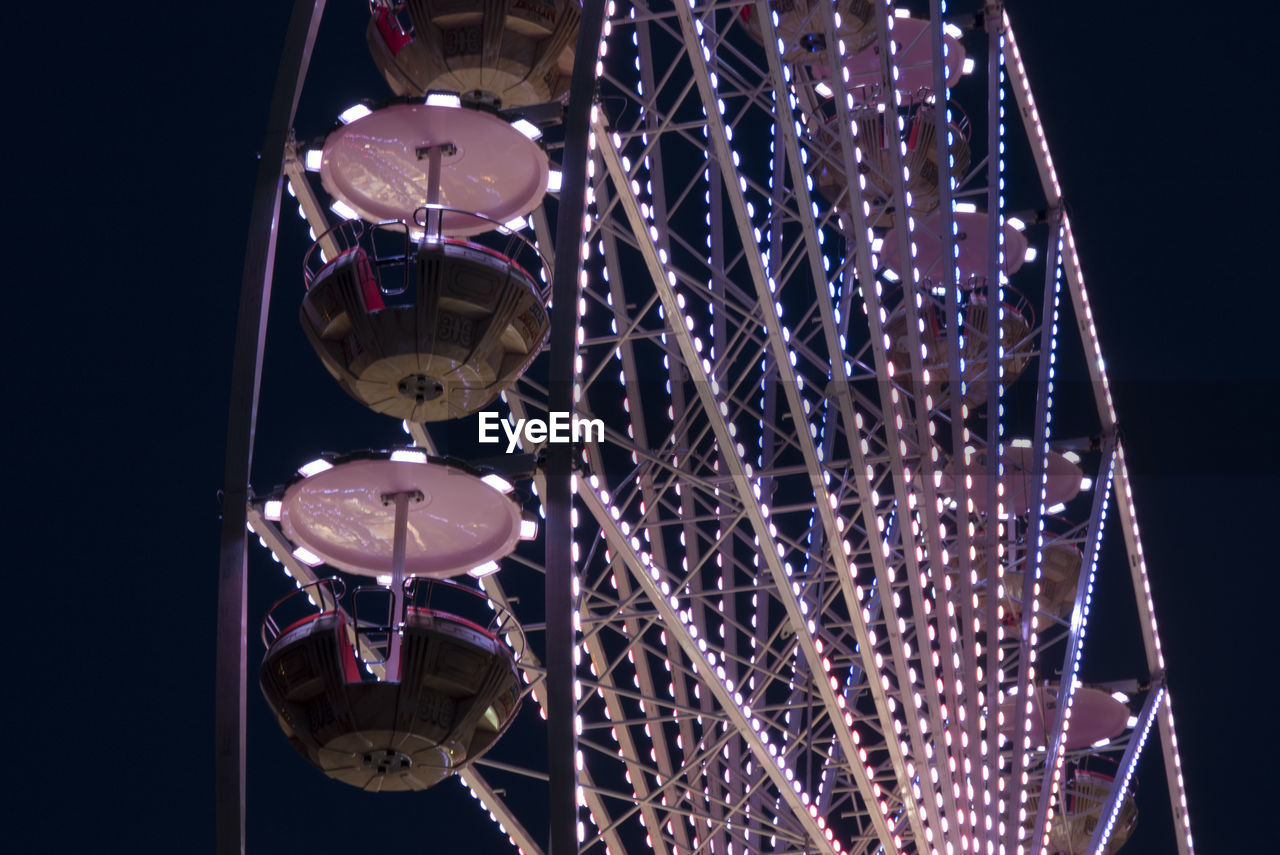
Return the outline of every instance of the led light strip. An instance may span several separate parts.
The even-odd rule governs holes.
[[[459,772],[459,778],[467,790],[478,802],[520,855],[544,855],[542,850],[496,792],[484,779],[473,766],[467,766]]]
[[[1011,826],[1010,835],[1016,842],[1019,855],[1026,850],[1022,839],[1030,792],[1029,770],[1031,766],[1030,730],[1036,687],[1036,662],[1039,628],[1039,582],[1042,570],[1048,488],[1048,471],[1052,425],[1057,335],[1062,273],[1061,269],[1062,239],[1056,216],[1049,242],[1052,252],[1046,253],[1045,284],[1041,323],[1034,436],[1033,443],[1039,443],[1032,474],[1037,498],[1024,542],[1018,669],[1015,703],[1023,705],[1013,745],[1013,777],[1018,784],[1017,823]]]
[[[726,714],[784,798],[812,841],[830,855],[847,855],[844,849],[834,841],[834,833],[819,815],[809,796],[802,788],[793,771],[781,763],[780,747],[769,740],[763,724],[743,702],[740,690],[725,670],[725,665],[681,613],[679,602],[664,579],[664,571],[653,564],[649,554],[641,551],[639,538],[631,534],[629,525],[616,519],[618,511],[610,505],[607,494],[599,492],[598,481],[593,475],[588,482],[580,481],[577,486],[578,495],[599,524],[612,553],[622,559],[660,614],[663,625],[669,629]]]
[[[1107,844],[1115,826],[1133,775],[1149,734],[1152,722],[1157,718],[1165,692],[1163,685],[1158,683],[1152,690],[1153,694],[1147,701],[1139,722],[1136,739],[1131,738],[1121,762],[1116,781],[1117,786],[1111,791],[1108,806],[1104,807],[1105,819],[1100,818],[1088,848],[1095,855],[1105,855]]]
[[[1164,674],[1165,664],[1152,597],[1149,577],[1137,522],[1135,502],[1122,443],[1117,442],[1117,497],[1121,523],[1130,557],[1130,568],[1133,578],[1140,622],[1142,626],[1149,670],[1153,673]],[[1194,853],[1187,801],[1170,701],[1169,711],[1161,721],[1162,745],[1165,757],[1165,769],[1171,796],[1171,807],[1182,828],[1177,838],[1180,853]]]
[[[837,388],[849,389],[849,378],[844,354],[843,338],[837,330],[834,311],[835,287],[829,281],[819,242],[808,240],[805,245],[813,282],[827,282],[831,302],[818,295],[817,305],[830,358],[831,377]],[[809,196],[813,181],[804,171],[805,152],[798,147],[797,124],[781,119],[777,126],[781,132],[791,170],[792,183],[797,199],[798,216],[806,234],[820,238],[821,232],[813,216],[815,206]],[[861,429],[862,419],[854,413],[851,394],[839,394],[838,405],[846,425],[868,532],[883,530],[883,521],[877,517],[871,500],[870,475],[864,456],[869,447],[865,439],[855,440],[854,425]],[[765,2],[757,2],[757,8],[775,93],[785,93],[788,100],[786,115],[795,115],[799,107],[791,90],[788,71],[782,67],[774,17]],[[850,614],[862,617],[862,628],[868,622],[859,592],[853,582],[854,567],[841,547],[843,531],[833,537],[828,524],[823,529],[837,562],[837,573]],[[865,672],[877,675],[880,691],[885,689],[883,675],[875,662],[874,640],[865,630],[857,634]],[[903,745],[895,745],[889,737],[890,754],[900,772],[899,783],[904,793],[908,792],[912,776],[907,768]],[[894,843],[887,811],[882,811],[875,824],[886,844]],[[882,551],[876,564],[877,578],[886,582],[892,576]],[[886,736],[892,731],[892,710],[877,703]],[[915,735],[917,752],[928,751],[922,735],[908,720],[909,732]],[[917,820],[917,833],[927,838],[929,833]],[[815,448],[814,456],[821,462],[824,456],[821,448]],[[868,807],[874,803],[863,790],[862,796]],[[829,509],[819,501],[817,508],[820,514]],[[809,445],[812,441],[801,432],[801,441]],[[796,418],[796,425],[808,422],[807,411],[803,420]],[[833,17],[828,23],[834,33],[837,28]],[[907,674],[907,668],[901,667],[900,678]],[[936,723],[935,733],[941,733],[940,723]],[[779,104],[775,111],[784,116]],[[836,44],[834,36],[829,43]]]
[[[732,357],[727,346],[726,314],[723,307],[728,304],[724,276],[724,241],[719,239],[723,225],[723,197],[720,191],[724,176],[719,162],[711,161],[709,146],[702,152],[706,166],[701,170],[707,212],[705,220],[707,226],[705,263],[712,275],[706,282],[708,299],[710,358],[714,366],[721,359],[723,365],[732,365]],[[758,410],[761,414],[761,430],[756,436],[756,467],[763,472],[767,465],[764,440],[768,424],[777,410],[769,407],[767,389],[769,377],[767,360],[761,357]],[[733,831],[721,808],[714,813],[719,825],[715,836],[708,840],[709,851],[732,851],[735,843],[725,838]],[[726,787],[734,785],[729,770],[740,768],[741,758],[726,744],[716,764],[723,767],[723,782]],[[705,791],[705,798],[732,801],[734,796],[725,797],[715,767],[709,764],[707,778],[711,786]],[[725,656],[736,659],[739,654],[736,632],[726,635],[723,621],[720,625]],[[722,551],[716,550],[715,561],[720,570],[720,584],[733,585],[733,562],[725,566]],[[730,595],[722,598],[720,606],[724,613],[723,620],[737,619],[736,598]],[[722,526],[724,508],[717,503],[714,510],[717,520],[713,542],[720,542],[726,533]],[[746,817],[750,816],[751,804],[745,800],[745,792],[751,781],[743,775],[743,810]],[[688,536],[694,526],[686,522],[686,536],[690,547],[696,546],[696,538]],[[749,833],[743,827],[740,844],[749,851]],[[717,475],[720,470],[719,460],[713,457],[712,468]],[[703,15],[714,23],[715,10],[710,10]],[[758,667],[753,645],[753,654],[749,657],[753,667]],[[790,709],[784,715],[784,726],[790,725]],[[717,314],[715,308],[718,296],[723,309]],[[780,815],[781,804],[775,802],[775,815]],[[696,623],[701,633],[706,629],[703,621]],[[754,629],[759,612],[750,618]],[[747,684],[754,690],[754,673]],[[681,501],[686,504],[692,497],[684,496]],[[701,619],[703,613],[699,609],[694,615]],[[702,136],[707,137],[708,131],[704,124]],[[721,492],[717,489],[714,493],[718,500]],[[760,542],[756,538],[757,554]],[[797,648],[796,659],[801,657]]]
[[[963,341],[965,332],[961,322],[958,256],[952,193],[956,184],[954,159],[950,153],[956,141],[951,118],[948,55],[944,20],[947,4],[942,0],[930,0],[930,27],[935,103],[935,158],[938,165],[939,219],[942,252],[949,262],[943,267],[947,325],[946,356],[951,387],[949,394],[952,449],[967,449],[972,441],[967,424],[968,410],[965,400]],[[963,672],[974,685],[963,694],[964,732],[961,736],[965,801],[958,818],[968,831],[968,840],[961,836],[961,849],[980,853],[982,829],[975,801],[979,787],[975,787],[975,775],[980,779],[981,754],[971,756],[984,744],[980,720],[981,671],[977,659],[977,598],[973,590],[976,579],[971,555],[976,529],[969,491],[971,480],[968,455],[962,452],[952,457],[954,471],[953,488],[956,505],[955,530],[960,607],[955,617],[962,628]],[[1000,343],[988,343],[986,364],[989,378],[993,376],[993,357]],[[950,594],[950,574],[944,578]],[[948,609],[954,608],[948,595]]]
[[[299,216],[309,225],[309,236],[312,241],[320,240],[323,261],[333,260],[340,253],[335,240],[329,232],[330,225],[327,217],[306,176],[306,170],[298,158],[298,147],[294,143],[287,148],[283,168],[286,179],[286,189],[290,196],[297,200]]]
[[[769,520],[769,507],[762,501],[755,469],[741,458],[745,451],[727,424],[728,405],[717,398],[721,391],[711,372],[709,360],[699,358],[703,344],[690,331],[691,322],[683,313],[683,297],[674,291],[675,275],[665,269],[665,255],[656,246],[658,233],[656,225],[646,223],[635,195],[624,193],[621,197],[622,206],[631,222],[655,285],[672,321],[672,329],[717,440],[724,449],[737,448],[738,454],[726,453],[723,457],[756,537],[765,545],[761,550],[778,596],[794,627],[810,627],[808,633],[796,631],[809,667],[823,678],[816,680],[830,717],[852,728],[852,716],[843,710],[831,684],[830,663],[823,657],[821,645],[813,637],[813,620],[798,595],[799,583],[793,580],[791,568],[781,561],[786,549],[776,540],[776,528]],[[600,148],[616,187],[636,186],[627,182],[628,165],[615,148],[620,140],[610,140],[602,126],[597,125]],[[855,775],[867,774],[870,792],[876,791],[865,764],[852,761],[858,756],[857,739],[852,732],[836,729],[851,746],[847,754]]]
[[[596,827],[606,829],[603,834],[607,848],[617,852],[625,852],[625,848],[603,800],[598,794],[589,769],[579,769],[580,784],[578,791],[579,804],[586,804],[591,820]],[[547,713],[543,693],[545,689],[541,663],[526,644],[519,661],[525,683],[531,685],[530,693],[538,705],[538,711],[542,719],[546,721]],[[480,586],[491,600],[507,611],[513,613],[510,601],[502,587],[497,574],[480,579]],[[484,806],[498,817],[514,816],[496,793],[490,790],[482,796],[473,790]],[[545,492],[545,480],[540,475],[538,480],[543,481],[543,492]],[[508,824],[508,828],[515,829],[516,824]],[[504,833],[515,836],[504,828]],[[470,789],[472,784],[464,779]]]
[[[858,127],[851,120],[852,96],[846,92],[835,99],[844,174],[851,183],[856,176],[858,193],[849,187],[849,211],[857,247],[856,258],[857,274],[871,328],[871,346],[883,396],[888,377],[886,349],[888,342],[882,328],[885,318],[879,304],[881,286],[874,273],[872,237],[867,221],[871,206],[866,200],[867,182],[856,166],[862,162],[862,154],[853,141]],[[904,760],[909,751],[905,742],[895,740],[891,733],[900,733],[900,726],[880,710],[887,747],[897,775],[899,790],[906,808],[905,813],[918,847],[928,845],[934,831],[924,823],[927,813],[931,826],[942,827],[935,800],[921,800],[912,782],[917,776],[914,765]],[[855,477],[863,506],[864,520],[868,533],[885,531],[885,522],[877,517],[869,497],[876,495],[870,484],[875,475],[864,459],[870,447],[862,433],[862,415],[849,413],[851,406],[841,399]],[[904,658],[903,625],[894,617],[893,569],[888,565],[889,545],[882,539],[871,549],[895,670],[904,679],[912,672]],[[831,4],[821,4],[829,68],[842,68],[847,46],[839,35],[840,19]],[[888,449],[898,508],[907,508],[902,462],[893,419],[887,419]],[[917,719],[903,714],[916,757],[924,758],[922,728]],[[871,690],[888,689],[888,679],[878,667],[868,671]],[[909,562],[915,561],[910,549],[906,550]],[[868,650],[861,637],[858,644]]]
[[[1005,531],[1003,486],[1004,389],[1003,330],[1003,193],[1004,157],[1000,150],[1006,133],[1003,112],[1005,69],[1003,55],[1004,27],[991,25],[988,18],[987,113],[988,148],[987,177],[988,249],[987,292],[988,313],[987,336],[988,353],[996,355],[987,365],[986,506],[988,510],[984,544],[987,562],[987,614],[988,642],[986,704],[988,711],[984,747],[986,754],[984,805],[984,830],[988,835],[987,850],[1006,855],[1005,834],[1013,835],[1008,780],[1004,775],[1002,736],[1003,714],[1000,709],[1001,685],[1004,680],[1005,628],[999,619],[1000,603],[1005,598],[1003,552]],[[999,844],[993,847],[992,834]]]
[[[644,185],[653,205],[639,204],[657,220],[667,221],[666,187],[662,179],[654,186],[652,174],[662,175],[663,151],[657,137],[649,148],[648,133],[660,137],[664,128],[657,125],[657,114],[651,109],[645,109],[643,141],[647,146],[642,165],[650,174]],[[641,99],[645,98],[647,88],[653,89],[655,101],[662,84],[652,82],[652,34],[647,23],[636,22],[631,40],[636,50],[637,79],[636,92]],[[670,448],[691,446],[675,434],[678,425],[684,430],[689,430],[682,384],[672,384],[672,354],[663,352],[663,364],[668,373],[666,381],[668,400],[667,414],[672,432],[668,437]],[[700,533],[689,520],[696,515],[692,506],[693,494],[681,489],[678,479],[673,487],[682,509],[685,551],[680,565],[689,573],[690,556],[697,565]],[[624,407],[630,418],[629,434],[643,439],[647,434],[643,419],[636,416],[645,412],[637,390],[629,387]],[[669,781],[672,777],[670,754],[665,735],[659,729],[652,737],[659,764]],[[640,476],[642,509],[659,510],[660,500],[648,473]],[[699,835],[699,818],[691,813],[676,831],[677,843],[689,849],[689,834]],[[679,703],[691,705],[687,682],[674,676],[668,685],[668,693]],[[671,565],[664,557],[666,549],[661,537],[651,539],[647,527],[641,531],[645,542],[664,567]],[[697,742],[693,722],[682,718],[678,724],[678,742],[691,745]],[[704,775],[690,774],[688,792],[702,789],[705,803],[710,804],[710,793],[697,784]],[[653,679],[643,658],[636,664],[638,677],[652,688]],[[636,377],[634,357],[628,348],[629,370],[618,379],[625,384],[625,377]],[[626,306],[626,298],[620,287],[611,283],[611,292],[620,306]],[[657,239],[661,251],[669,250],[668,234],[660,232]],[[673,347],[663,331],[659,337],[665,351]],[[703,616],[699,610],[694,617],[704,629]],[[621,586],[630,589],[624,573]],[[668,77],[677,65],[673,62],[667,72]],[[711,778],[713,770],[708,768],[704,777]],[[620,186],[617,191],[624,194],[628,188]],[[621,272],[617,271],[616,281],[622,282]],[[663,316],[663,308],[659,304],[658,315]],[[638,192],[638,183],[633,183],[634,192]],[[615,251],[613,265],[618,270]],[[635,17],[634,7],[628,14]],[[641,447],[650,447],[645,441]]]
[[[932,437],[931,413],[934,407],[924,366],[930,351],[921,337],[924,325],[919,315],[923,302],[910,194],[905,189],[911,177],[905,158],[903,102],[897,83],[900,76],[893,30],[895,18],[890,0],[877,4],[876,23],[881,43],[889,46],[880,55],[882,96],[891,106],[884,117],[896,125],[889,149],[892,186],[901,220],[896,225],[902,236],[899,240],[900,269],[911,273],[902,277],[902,302],[916,402],[915,424],[923,502],[918,500],[914,480],[902,472],[908,503],[903,514],[910,521],[910,548],[904,551],[907,558],[907,579],[911,592],[924,693],[938,752],[930,755],[931,742],[925,745],[931,781],[942,793],[933,795],[942,814],[941,831],[949,846],[961,846],[961,814],[957,805],[961,791],[951,777],[957,766],[951,748],[958,745],[943,722],[943,704],[950,712],[947,724],[954,726],[963,685],[956,672],[957,656],[942,656],[943,638],[949,639],[953,651],[959,635],[950,617],[954,609],[939,609],[936,598],[928,593],[930,567],[945,576],[941,545],[943,534],[938,517],[940,473],[934,474],[940,453]],[[896,431],[908,432],[904,420],[912,421],[910,406],[901,395],[891,394]],[[897,438],[898,451],[906,458],[906,443]],[[924,624],[928,656],[919,630]],[[919,712],[919,694],[912,694]]]
[[[1087,360],[1099,414],[1106,430],[1114,430],[1117,420],[1113,399],[1069,218],[1064,215],[1063,224],[1067,250],[1066,278],[1070,287],[1083,346],[1091,358]],[[1163,671],[1163,659],[1150,594],[1149,580],[1138,534],[1136,516],[1122,447],[1118,447],[1118,488],[1120,513],[1134,579],[1149,667]],[[1002,16],[1006,33],[1006,48],[1014,70],[1014,93],[1022,112],[1045,193],[1054,205],[1060,204],[1061,189],[1023,63],[1006,14]],[[1180,855],[1192,855],[1194,849],[1175,731],[1171,713],[1161,720],[1166,776],[1169,783],[1172,809],[1183,827],[1176,840]]]
[[[1046,759],[1051,766],[1042,781],[1036,819],[1030,839],[1033,846],[1039,845],[1042,855],[1047,855],[1051,824],[1054,814],[1053,802],[1060,792],[1061,776],[1066,757],[1068,733],[1092,598],[1116,463],[1116,455],[1113,442],[1109,442],[1104,453],[1099,479],[1100,487],[1095,486],[1094,506],[1090,518],[1091,528],[1086,537],[1088,570],[1078,581],[1071,626],[1060,684],[1056,719],[1047,748]]]
[[[650,447],[645,423],[635,415],[644,412],[638,388],[625,378],[638,376],[635,353],[629,340],[624,340],[614,351],[614,357],[622,367],[618,382],[625,394],[624,408],[628,414],[628,435],[641,447]],[[614,317],[611,321],[616,331],[618,319],[626,319],[621,310],[626,304],[626,298],[621,288],[621,276],[615,243],[612,237],[604,236],[605,269],[603,276],[608,285],[607,304],[614,307]],[[662,728],[655,728],[650,735],[658,770],[667,782],[675,779],[670,750]],[[632,658],[635,669],[634,685],[644,696],[657,697],[657,690],[645,656]],[[657,498],[650,475],[644,474],[639,477],[643,508],[654,508]],[[647,786],[638,767],[633,771],[629,765],[628,772],[638,800],[642,803],[647,796]],[[647,545],[660,560],[665,555],[665,545],[661,538],[651,539],[646,527],[641,531]],[[615,572],[610,579],[622,600],[628,599],[632,592],[625,574],[620,580]],[[636,642],[640,640],[643,630],[639,620],[629,618],[624,622],[625,634]],[[684,823],[674,830],[676,847],[691,851]],[[644,825],[649,829],[660,829],[660,822],[651,809],[645,808]],[[603,651],[593,639],[591,657],[596,668]],[[682,718],[680,725],[682,735],[691,740],[693,736],[690,724]],[[660,855],[665,851],[665,843],[659,835],[657,840],[649,843]],[[616,737],[625,754],[629,748],[621,740],[633,740],[628,729],[623,728],[626,737]],[[591,469],[602,472],[602,464],[593,461]],[[629,750],[634,757],[642,756],[632,744]],[[631,456],[633,464],[639,461],[633,450]],[[611,716],[607,698],[606,716]]]
[[[714,91],[714,81],[707,75],[704,62],[709,51],[704,47],[700,55],[694,48],[690,53],[708,117],[711,143],[723,168],[738,159],[730,144],[730,134],[723,121],[723,106]],[[791,372],[792,358],[785,345],[791,336],[773,313],[765,312],[765,321],[776,364],[783,373],[783,386],[796,425],[810,423],[808,402],[801,399],[799,377]],[[830,504],[818,450],[812,440],[817,429],[810,424],[810,432],[798,431],[796,438],[808,463],[812,487],[828,539],[833,543],[843,541],[843,521],[836,519]],[[865,626],[852,577],[852,568],[842,550],[831,550],[860,642],[860,647],[868,672],[879,671]],[[750,246],[759,241],[759,230],[751,226],[750,213],[742,196],[746,188],[745,179],[739,177],[736,190],[732,182],[725,182],[744,246]],[[759,255],[749,252],[746,256],[760,301],[766,305],[774,302],[775,285],[764,272]],[[681,5],[676,5],[687,44],[697,46],[698,25]],[[771,44],[776,40],[771,15],[764,4],[758,4],[767,39]],[[874,819],[882,835],[892,844],[888,831],[887,811],[882,809],[881,816]],[[819,682],[829,711],[837,698],[829,683]],[[920,757],[926,756],[929,749],[917,732],[914,722],[909,721]],[[784,122],[780,126],[793,147],[792,127]],[[854,756],[842,731],[836,730],[842,737],[846,758]],[[769,54],[774,73],[779,74],[777,55],[770,49]],[[878,703],[883,723],[891,721],[887,707]],[[796,182],[802,196],[807,195],[807,180]],[[871,784],[869,774],[866,782],[858,782],[865,795]],[[905,768],[902,777],[904,783],[913,776]],[[872,690],[878,695],[886,682],[882,675],[881,685]],[[812,210],[811,204],[802,206],[805,214]],[[827,311],[829,320],[829,304],[821,303]],[[855,780],[860,776],[855,764]],[[840,368],[843,360],[836,360]]]

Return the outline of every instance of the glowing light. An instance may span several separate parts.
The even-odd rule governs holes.
[[[309,149],[304,152],[303,159],[303,163],[306,170],[311,171],[320,171],[323,161],[323,150],[319,149]]]
[[[482,578],[496,572],[499,568],[497,562],[491,560],[469,570],[468,574],[476,578]]]
[[[550,170],[548,174],[547,191],[553,193],[558,193],[561,188],[563,179],[562,172],[558,170]]]
[[[537,537],[538,529],[538,523],[533,520],[522,520],[520,527],[520,538],[524,540],[531,540]]]
[[[538,140],[542,135],[542,131],[538,126],[527,120],[522,118],[515,121],[511,126],[523,135],[532,140]]]
[[[310,477],[333,468],[333,465],[328,461],[322,458],[318,458],[305,464],[296,471],[304,477]]]
[[[433,92],[428,94],[425,100],[426,105],[433,106],[457,108],[461,107],[461,98],[456,94],[444,92]]]
[[[357,211],[346,203],[339,199],[335,199],[330,206],[332,211],[345,219],[358,219],[359,215]]]
[[[309,566],[314,567],[323,563],[323,559],[310,551],[303,547],[299,546],[293,550],[292,554],[298,561]]]
[[[372,112],[369,107],[362,104],[357,104],[348,108],[339,114],[339,120],[345,124],[348,124],[370,115]]]
[[[428,457],[424,451],[413,449],[399,449],[392,452],[390,456],[390,461],[397,462],[428,463]]]
[[[282,514],[282,502],[279,500],[270,500],[265,503],[263,514],[265,518],[271,521],[280,521]]]
[[[497,490],[504,493],[508,493],[512,492],[514,488],[512,484],[505,479],[498,475],[491,473],[482,477],[482,481]]]

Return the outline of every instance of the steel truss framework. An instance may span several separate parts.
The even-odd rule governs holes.
[[[833,97],[834,142],[814,137],[815,95],[783,57],[768,2],[610,4],[597,74],[575,381],[578,413],[606,423],[606,441],[583,448],[577,476],[574,547],[578,656],[579,852],[594,852],[1047,852],[1053,817],[1064,809],[1069,765],[1102,750],[1120,766],[1089,851],[1103,848],[1151,725],[1158,727],[1180,853],[1193,852],[1168,686],[1123,446],[1069,219],[1013,31],[999,6],[952,19],[938,0],[928,5],[938,125],[947,127],[942,18],[966,24],[965,46],[985,67],[985,104],[964,104],[985,142],[970,171],[938,186],[938,217],[908,216],[906,149],[890,145],[887,162],[863,165],[851,101]],[[1103,537],[1115,537],[1116,516],[1129,559],[1148,673],[1131,675],[1134,726],[1104,748],[1067,749],[1066,741]],[[1016,289],[1039,308],[1024,346],[1033,357],[1022,379],[1006,378],[1003,359],[985,357],[1000,373],[978,399],[949,392],[927,369],[942,363],[951,379],[964,376],[961,289],[955,266],[923,270],[915,248],[932,239],[954,256],[953,204],[977,201],[988,213],[993,304]],[[1001,274],[1005,146],[1028,146],[1038,169],[1043,217],[1032,229],[1044,273]],[[522,853],[541,855],[533,820],[542,806],[503,798],[498,779],[537,779],[543,774],[500,748],[459,776]],[[1070,618],[1050,617],[1033,606],[1045,543],[1074,544],[1085,557]],[[1021,517],[979,512],[1006,501],[997,478],[984,475],[1016,437],[1029,437],[1035,460],[1031,509]],[[1045,506],[1049,450],[1073,449],[1095,487],[1062,509]],[[877,1],[869,24],[881,58],[879,95],[888,116],[898,115],[894,9]],[[832,4],[813,3],[810,24],[830,69],[855,49]],[[302,584],[314,571],[292,559],[279,531],[251,505],[248,524]],[[1045,746],[1031,744],[1031,709],[1037,686],[1061,684]],[[810,161],[822,157],[857,179],[838,200],[813,191]],[[535,613],[522,659],[532,710],[545,702]],[[329,224],[295,156],[284,169],[317,235]],[[536,415],[546,407],[546,390],[530,378],[504,397],[514,417]],[[1074,358],[1088,378],[1096,413],[1086,418],[1058,375]],[[893,309],[906,314],[908,365],[894,365],[885,322]],[[503,588],[512,575],[541,570],[525,559],[482,583],[492,599],[522,615]],[[927,336],[925,305],[937,289],[946,335]],[[885,228],[908,231],[894,258],[878,257]],[[552,246],[551,215],[539,210],[530,223],[542,246]],[[986,342],[1002,342],[1003,313],[989,312]],[[746,37],[743,11],[756,15],[764,45]],[[415,442],[432,449],[430,426],[410,425]],[[937,135],[938,163],[949,159],[946,134]]]

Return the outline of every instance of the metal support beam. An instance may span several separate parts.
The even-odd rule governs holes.
[[[545,561],[546,638],[550,844],[549,855],[575,855],[578,843],[574,665],[574,612],[571,506],[572,447],[566,444],[552,444],[547,449]],[[595,71],[605,13],[605,0],[588,0],[583,4],[565,122],[565,145],[562,158],[562,187],[559,200],[555,253],[558,260],[552,278],[552,329],[556,331],[550,347],[548,408],[552,413],[573,411],[583,216],[586,202],[588,153],[591,115],[595,92]]]
[[[1164,694],[1163,681],[1156,681],[1150,688],[1148,697],[1138,717],[1138,723],[1129,741],[1116,774],[1113,786],[1106,802],[1101,808],[1091,841],[1085,851],[1094,855],[1103,855],[1133,775],[1155,718],[1159,713]]]
[[[1163,677],[1164,665],[1147,572],[1138,530],[1130,478],[1122,445],[1117,445],[1116,489],[1121,522],[1125,539],[1149,670],[1153,676]],[[1064,214],[1062,222],[1064,245],[1064,270],[1093,388],[1097,410],[1105,431],[1113,432],[1117,425],[1117,417],[1089,300],[1078,258],[1070,218]],[[1006,14],[1001,15],[1005,33],[1004,49],[1012,81],[1012,89],[1038,170],[1043,190],[1051,205],[1061,206],[1062,195],[1056,172],[1019,50]],[[1194,851],[1175,733],[1170,709],[1160,719],[1165,772],[1170,788],[1171,810],[1181,829],[1176,838],[1179,855],[1191,855]]]
[[[246,513],[264,345],[274,262],[283,165],[288,152],[289,134],[325,4],[324,0],[296,0],[290,19],[268,115],[250,217],[232,371],[224,478],[218,592],[215,681],[215,841],[218,855],[238,855],[245,850],[246,715],[247,703],[247,594]]]
[[[637,550],[638,537],[628,541],[628,530],[611,516],[610,507],[593,487],[580,480],[578,484],[578,494],[587,509],[598,522],[611,551],[623,560],[660,613],[664,627],[694,665],[736,731],[746,742],[755,757],[793,812],[796,819],[818,851],[830,855],[839,855],[842,849],[834,843],[832,832],[809,813],[805,801],[784,772],[777,748],[767,740],[759,719],[753,717],[749,708],[742,705],[742,697],[725,671],[722,660],[717,664],[714,654],[705,652],[706,641],[694,638],[675,605],[675,597],[663,593],[662,571]]]
[[[1066,753],[1065,735],[1071,712],[1089,612],[1088,606],[1103,535],[1104,511],[1115,468],[1115,438],[1109,435],[1104,444],[1098,476],[1094,482],[1094,496],[1075,598],[1075,610],[1072,616],[1061,675],[1058,705],[1046,752],[1046,770],[1042,780],[1032,833],[1030,840],[1043,851],[1050,804],[1058,788],[1057,782]]]

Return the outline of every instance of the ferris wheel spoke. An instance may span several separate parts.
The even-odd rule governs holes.
[[[884,346],[880,338],[877,296],[868,290],[875,277],[870,265],[871,250],[867,221],[870,211],[853,204],[850,211],[855,237],[858,272],[871,321],[871,344],[879,378],[886,378]],[[925,840],[926,832],[922,824],[923,815],[916,806],[911,791],[911,778],[900,754],[893,759],[898,776],[898,788],[908,802],[907,817],[917,841]],[[845,175],[858,175],[854,162],[849,108],[842,97],[835,98]],[[864,465],[857,459],[866,451],[865,440],[855,441],[852,431],[861,420],[851,412],[851,405],[845,405],[846,435],[854,456],[860,491],[867,496],[871,495]],[[896,673],[901,684],[908,676],[901,635],[894,620],[887,620],[886,625],[892,661],[888,668]],[[845,48],[843,41],[837,38],[833,12],[824,9],[823,21],[830,67],[837,67]],[[872,549],[881,599],[887,603],[893,599],[889,588],[888,567],[878,550]],[[924,757],[921,728],[912,715],[906,715],[906,722],[912,751],[919,759]],[[907,507],[899,460],[894,460],[894,491],[899,508]],[[929,816],[931,826],[940,826],[939,812],[932,799],[923,800],[923,813]],[[890,450],[891,461],[900,454],[895,441],[895,432],[890,424],[884,445]],[[888,401],[887,388],[882,380],[882,397]],[[887,690],[889,686],[888,677],[880,677]],[[868,530],[872,530],[873,516],[867,520]],[[891,749],[898,749],[891,738],[888,743]],[[908,576],[915,576],[914,568],[908,568]],[[888,51],[882,51],[883,57],[888,58]],[[908,750],[904,742],[902,755]],[[865,179],[858,180],[865,186]]]
[[[818,825],[801,800],[798,786],[794,789],[776,760],[777,748],[762,735],[760,721],[751,717],[750,709],[742,706],[740,690],[735,696],[735,683],[713,652],[705,652],[706,642],[699,643],[689,624],[680,615],[676,607],[677,598],[663,592],[657,581],[662,574],[660,569],[652,566],[652,559],[636,550],[638,538],[628,539],[627,530],[614,520],[607,509],[607,500],[588,485],[579,484],[579,495],[604,531],[611,550],[622,558],[663,616],[665,630],[695,664],[700,674],[704,675],[702,685],[713,693],[735,728],[749,744],[753,753],[812,840],[824,850],[834,854],[841,850],[830,841],[830,830]]]
[[[803,430],[798,435],[814,476],[812,485],[819,511],[822,515],[829,539],[837,543],[842,542],[841,533],[836,526],[836,521],[826,500],[826,487],[816,475],[818,468],[816,450]],[[719,162],[726,164],[734,161],[717,103],[710,82],[699,79],[708,115],[712,141],[718,149],[717,156]],[[833,553],[841,582],[846,591],[846,599],[850,604],[855,623],[861,623],[861,614],[852,587],[852,573],[844,558],[842,550],[836,549]],[[738,193],[732,182],[726,183],[743,245],[753,245],[744,201]],[[794,421],[799,425],[808,421],[798,394],[798,386],[792,381],[783,381]],[[779,348],[786,337],[776,317],[768,312],[766,319],[770,328],[770,338]],[[757,265],[752,265],[753,277],[762,299],[768,300],[764,270]],[[845,757],[857,758],[857,750],[848,732],[841,729]],[[837,708],[835,698],[824,681],[821,685],[828,690],[824,698],[829,710]],[[780,368],[786,370],[790,364],[784,350],[777,360]],[[681,18],[687,41],[691,38],[693,25]],[[863,776],[870,804],[875,801],[870,791],[870,782]],[[871,646],[866,639],[861,647],[870,660]],[[699,57],[690,51],[696,68]],[[765,37],[766,44],[772,50],[771,38]],[[822,282],[826,277],[816,277]],[[861,766],[854,760],[855,767]]]
[[[1096,407],[1105,432],[1116,427],[1116,412],[1071,227],[1070,218],[1064,213],[1062,217],[1065,274],[1093,388]],[[1043,191],[1052,206],[1061,203],[1062,191],[1020,52],[1006,13],[1001,12],[1005,39],[1002,46],[1012,82],[1011,87],[1037,167]],[[1150,587],[1143,557],[1122,449],[1117,449],[1116,487],[1122,526],[1130,561],[1149,670],[1154,674],[1163,674],[1163,659],[1150,600]],[[1191,855],[1194,849],[1168,691],[1164,695],[1165,715],[1159,717],[1165,772],[1173,814],[1180,827],[1176,842],[1180,855]]]
[[[484,778],[475,767],[471,766],[459,772],[459,779],[470,793],[493,818],[502,832],[506,834],[513,846],[526,855],[543,855],[543,851],[500,795]]]

